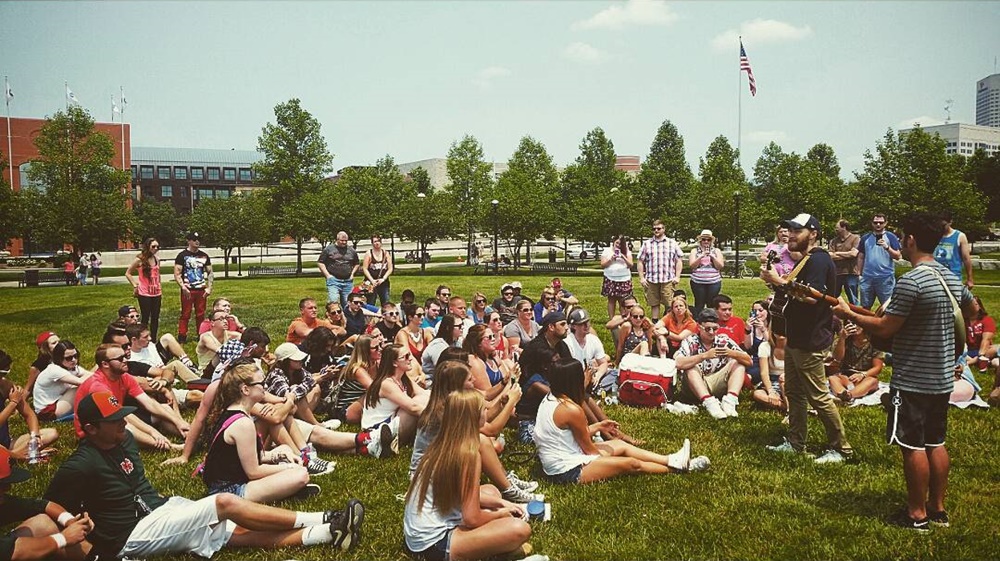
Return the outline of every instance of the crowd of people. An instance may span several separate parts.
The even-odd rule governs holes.
[[[805,454],[808,413],[814,412],[825,428],[827,443],[816,464],[838,464],[854,457],[837,404],[848,405],[879,390],[882,368],[891,359],[887,440],[902,449],[908,504],[892,523],[919,531],[949,523],[944,504],[949,459],[944,444],[948,402],[972,398],[980,389],[970,371],[996,366],[995,324],[969,289],[973,286],[966,242],[946,218],[919,214],[904,221],[900,238],[887,231],[884,215],[872,218],[873,233],[856,236],[842,219],[827,249],[820,247],[820,224],[814,216],[802,214],[783,222],[762,254],[760,295],[743,319],[721,287],[725,257],[710,230],[702,231],[687,257],[693,304],[679,284],[685,255],[658,220],[634,257],[627,239],[617,237],[601,256],[608,321],[616,348],[607,350],[593,330],[591,314],[557,277],[533,301],[518,282],[505,282],[492,300],[481,290],[467,300],[442,284],[422,304],[408,288],[392,301],[393,258],[373,236],[371,249],[360,258],[342,231],[318,258],[329,298],[321,313],[317,300],[303,297],[280,343],[259,327],[244,325],[227,298],[215,298],[206,312],[213,285],[210,260],[194,231],[173,266],[182,301],[177,335],[159,332],[161,290],[157,239],[148,239],[126,273],[140,308],[124,304],[110,322],[88,368],[81,366],[84,350],[51,331],[41,332],[24,387],[7,379],[14,359],[0,350],[0,522],[18,526],[0,540],[0,559],[144,557],[174,552],[209,557],[221,548],[329,544],[348,551],[360,542],[366,509],[358,498],[325,512],[294,511],[267,505],[276,501],[314,496],[322,490],[314,480],[333,471],[337,463],[319,454],[387,458],[412,448],[402,525],[406,552],[427,561],[531,554],[528,503],[543,500],[538,483],[504,466],[505,427],[515,428],[518,441],[535,448],[544,478],[552,484],[585,484],[629,474],[682,474],[708,469],[712,462],[683,437],[672,454],[651,450],[608,415],[598,393],[626,355],[641,354],[674,361],[673,413],[703,410],[713,419],[738,418],[743,395],[757,408],[781,412],[788,436],[769,451]],[[174,451],[165,467],[205,458],[195,471],[206,487],[203,498],[165,497],[146,478],[143,449]],[[59,422],[71,422],[80,444],[58,468],[41,500],[16,498],[9,490],[30,476],[17,462],[39,462],[58,438]],[[956,336],[954,319],[961,312],[967,320],[968,352],[953,354]],[[897,281],[882,274],[900,256],[914,267]],[[194,361],[185,351],[192,312],[198,336]],[[17,413],[29,432],[11,436],[7,421]],[[641,306],[633,290],[633,266],[646,304]],[[884,315],[868,312],[876,296],[885,307]],[[894,337],[891,356],[879,341]]]

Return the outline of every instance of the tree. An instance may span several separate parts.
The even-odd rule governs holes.
[[[1000,153],[995,153],[990,157],[980,147],[965,163],[964,178],[974,186],[980,198],[979,206],[986,206],[985,221],[991,223],[1000,220]]]
[[[146,200],[135,205],[135,212],[137,223],[136,228],[133,233],[133,241],[140,243],[150,237],[158,239],[164,247],[184,245],[180,234],[186,230],[186,219],[178,214],[172,204],[159,202],[154,200]]]
[[[838,160],[832,147],[824,143],[820,143],[813,146],[806,154],[806,159],[815,165],[816,168],[819,172],[832,178],[839,178],[841,169]]]
[[[29,256],[41,246],[45,244],[44,240],[44,233],[50,231],[54,228],[53,223],[54,219],[52,209],[46,200],[46,194],[34,187],[26,187],[15,193],[14,202],[14,208],[18,219],[13,222],[14,236],[20,238],[24,245],[25,252]]]
[[[455,211],[457,204],[452,193],[432,190],[423,196],[418,196],[415,184],[405,183],[398,205],[401,215],[406,218],[400,222],[399,235],[406,240],[418,242],[418,256],[423,256],[428,245],[456,233],[456,230],[465,226],[458,222]],[[421,259],[421,272],[425,270],[426,263]]]
[[[347,231],[356,244],[358,240],[375,235],[386,237],[397,235],[398,216],[396,202],[402,190],[404,180],[393,159],[389,154],[377,161],[374,166],[354,167],[345,170],[334,186],[331,200],[336,200],[342,209],[333,213],[342,225],[339,229]],[[376,211],[359,212],[358,209],[371,209]]]
[[[704,157],[699,159],[699,170],[700,180],[693,183],[689,195],[683,199],[683,209],[682,216],[690,217],[679,230],[681,238],[692,238],[703,228],[711,229],[716,237],[723,241],[733,241],[736,235],[735,226],[738,221],[743,226],[742,217],[748,214],[748,206],[752,206],[744,173],[738,162],[739,153],[731,145],[725,136],[719,135],[709,146]],[[740,216],[736,216],[736,191],[740,192],[741,199]]]
[[[859,192],[865,195],[858,200],[861,217],[869,217],[877,211],[887,214],[891,223],[919,211],[938,212],[944,210],[950,211],[956,228],[969,231],[982,230],[985,226],[983,222],[984,208],[971,182],[964,177],[965,162],[961,155],[946,153],[946,142],[937,135],[931,135],[917,127],[906,132],[895,133],[890,129],[874,151],[865,151],[863,170],[856,173]]]
[[[558,199],[558,172],[544,145],[531,137],[524,136],[508,163],[508,169],[500,176],[492,197],[498,201],[496,228],[500,237],[513,243],[514,266],[520,266],[520,249],[540,237],[549,237],[555,234],[559,218]]]
[[[417,193],[421,193],[426,194],[430,192],[431,188],[431,182],[427,170],[420,166],[410,171],[408,175],[410,180],[412,181]]]
[[[267,211],[269,200],[259,193],[238,194],[227,199],[206,199],[201,201],[191,216],[190,221],[191,228],[199,232],[204,237],[204,243],[220,247],[224,253],[224,275],[228,278],[230,258],[233,249],[267,241],[270,228]]]
[[[451,182],[448,188],[456,205],[455,211],[463,218],[467,240],[466,264],[471,259],[474,236],[476,226],[483,223],[486,216],[485,194],[489,192],[492,184],[492,164],[486,162],[481,144],[475,137],[466,134],[461,141],[453,142],[449,150],[447,160],[447,170]]]
[[[41,243],[51,246],[69,244],[74,250],[114,248],[119,241],[127,240],[135,222],[129,207],[128,186],[130,182],[130,171],[115,169],[111,164],[114,154],[114,143],[108,136],[95,130],[94,121],[86,111],[74,105],[65,111],[60,111],[45,122],[34,142],[40,157],[32,163],[27,176],[44,187],[44,201],[50,219],[45,221],[48,228],[33,233]]]
[[[15,195],[10,184],[5,181],[0,172],[0,248],[4,247],[12,238],[16,237],[17,223],[17,203]],[[8,164],[7,160],[0,153],[0,169],[6,169]]]
[[[667,231],[674,231],[681,227],[684,219],[678,212],[678,201],[687,194],[693,179],[693,174],[687,162],[683,138],[674,124],[666,119],[660,126],[652,143],[649,154],[643,163],[639,177],[639,186],[638,195],[644,208],[648,211],[646,223],[658,218],[664,220]]]
[[[275,123],[266,123],[258,140],[258,149],[263,155],[263,159],[253,165],[256,181],[260,184],[268,186],[270,216],[281,217],[286,214],[287,207],[303,194],[319,192],[325,177],[332,169],[333,156],[329,152],[318,120],[301,107],[300,100],[295,98],[274,107]],[[273,222],[276,234],[294,236],[297,246],[297,271],[301,272],[301,250],[303,238],[292,235],[287,220],[277,220]]]

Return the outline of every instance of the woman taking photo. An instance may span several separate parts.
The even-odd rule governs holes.
[[[784,276],[788,275],[802,256],[801,253],[794,253],[790,252],[787,246],[789,237],[789,232],[787,228],[779,225],[776,229],[774,240],[767,244],[758,259],[762,265],[768,261],[770,253],[774,251],[774,261],[773,265],[774,269],[779,275]]]
[[[134,294],[138,299],[141,316],[140,322],[148,326],[152,340],[157,341],[158,326],[161,306],[162,295],[160,273],[160,263],[157,256],[160,246],[159,242],[154,238],[147,238],[143,243],[141,252],[126,270],[125,276],[134,289]],[[138,278],[134,277],[138,271]]]
[[[617,305],[623,315],[625,312],[623,300],[634,293],[631,278],[631,268],[633,264],[633,259],[627,239],[623,236],[617,236],[608,248],[604,249],[601,255],[601,264],[603,271],[603,278],[601,295],[607,298],[608,318],[615,318]]]
[[[690,458],[690,443],[686,438],[681,449],[670,455],[657,454],[626,443],[619,438],[594,444],[593,436],[599,432],[617,430],[617,422],[606,420],[588,425],[583,403],[585,396],[583,364],[572,358],[563,358],[554,363],[549,372],[550,392],[539,405],[534,434],[539,460],[545,474],[555,483],[589,483],[612,478],[620,475],[644,473],[661,474],[704,470],[710,465],[706,456]]]
[[[68,340],[62,340],[52,349],[52,362],[37,376],[33,390],[33,405],[38,419],[47,422],[72,420],[74,412],[73,408],[77,388],[92,373],[79,366],[80,355],[74,344]]]
[[[758,300],[752,304],[750,313],[746,323],[749,330],[742,345],[746,349],[752,360],[751,366],[746,369],[746,373],[751,376],[751,384],[758,384],[761,380],[761,373],[758,351],[761,344],[770,340],[770,324],[766,301]],[[773,343],[770,349],[774,349]]]
[[[643,308],[637,305],[629,311],[629,321],[621,325],[619,329],[618,350],[616,360],[619,364],[624,355],[633,352],[647,357],[650,353],[650,340],[656,340],[652,322],[646,317]]]
[[[264,374],[251,360],[239,359],[223,375],[205,423],[211,430],[202,432],[202,438],[208,450],[201,475],[209,494],[230,493],[254,502],[267,503],[287,498],[305,490],[309,480],[307,469],[301,465],[300,455],[285,444],[266,452],[254,421],[249,412],[253,406],[265,400]],[[304,496],[317,494],[320,488],[311,484]]]
[[[683,340],[698,332],[698,325],[687,307],[686,301],[683,297],[677,296],[672,299],[670,311],[659,320],[654,327],[654,331],[657,337],[659,355],[664,358],[672,358]]]
[[[834,362],[839,365],[839,372],[828,376],[830,391],[844,403],[849,404],[857,398],[863,397],[876,391],[879,384],[878,377],[884,366],[884,354],[873,347],[867,334],[859,326],[847,320],[835,342],[833,353]]]
[[[373,305],[377,295],[380,307],[390,300],[390,277],[394,270],[392,255],[383,249],[381,237],[375,234],[371,238],[372,249],[365,253],[362,264],[362,271],[366,279],[372,283],[372,291],[366,298],[369,305]]]
[[[498,489],[492,485],[480,485],[482,462],[479,450],[479,427],[482,423],[483,397],[478,392],[466,390],[449,393],[446,397],[438,435],[431,442],[421,460],[407,492],[404,519],[405,548],[409,554],[425,561],[472,560],[513,553],[520,559],[533,551],[527,542],[532,533],[523,508],[502,498]]]
[[[725,259],[720,249],[714,246],[715,238],[710,229],[705,229],[699,234],[696,247],[691,250],[689,258],[690,276],[690,286],[696,302],[692,313],[695,317],[720,293],[722,283],[721,272],[725,265]]]
[[[397,425],[400,444],[412,444],[415,436],[417,420],[425,408],[429,394],[426,390],[413,383],[407,374],[410,368],[411,356],[405,346],[391,345],[385,348],[377,373],[365,395],[361,423],[362,429],[371,430],[383,424]]]

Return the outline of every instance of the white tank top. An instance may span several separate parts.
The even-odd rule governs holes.
[[[558,475],[569,471],[578,466],[587,464],[600,456],[585,454],[576,441],[571,430],[559,428],[554,421],[554,412],[560,401],[550,393],[542,401],[538,409],[534,434],[534,438],[539,458],[544,471],[548,475]]]
[[[364,406],[361,421],[361,427],[366,430],[389,420],[397,415],[399,405],[387,398],[381,396],[374,407]],[[387,379],[382,383],[395,383]]]

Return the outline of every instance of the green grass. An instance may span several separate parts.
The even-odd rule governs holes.
[[[655,451],[670,452],[689,436],[696,454],[707,454],[713,462],[708,472],[683,476],[649,476],[624,478],[589,486],[559,486],[543,483],[541,489],[553,506],[553,521],[533,523],[535,550],[556,559],[990,559],[1000,558],[995,536],[1000,518],[1000,464],[993,458],[1000,445],[1000,424],[994,411],[951,409],[948,443],[953,463],[948,501],[953,527],[921,537],[887,527],[882,520],[905,502],[899,452],[883,443],[884,416],[877,407],[842,410],[847,434],[857,453],[855,464],[819,467],[803,459],[772,455],[763,448],[785,434],[778,415],[751,410],[744,397],[739,419],[719,423],[704,414],[680,418],[661,411],[611,407],[608,413]],[[104,285],[86,288],[0,289],[0,343],[16,358],[12,379],[21,382],[34,355],[33,340],[37,333],[48,328],[75,342],[89,356],[118,306],[133,300],[126,285]],[[404,559],[401,532],[402,503],[393,498],[406,490],[409,449],[399,457],[382,461],[340,456],[336,473],[316,480],[323,488],[322,494],[303,503],[284,503],[291,508],[320,509],[342,505],[350,496],[362,499],[367,507],[364,543],[351,555],[334,554],[338,559]],[[326,291],[317,277],[244,281],[218,280],[215,293],[230,298],[244,324],[263,326],[278,342],[297,311],[297,299],[308,295],[324,301]],[[493,297],[506,277],[470,277],[449,270],[445,275],[401,275],[393,280],[393,294],[412,287],[420,300],[432,294],[439,283],[450,284],[453,293],[468,296],[478,289]],[[150,479],[162,493],[201,497],[203,485],[189,476],[194,465],[158,468],[165,454],[145,452]],[[33,479],[14,488],[16,494],[39,497],[58,464],[75,446],[70,425],[60,425],[59,457],[53,463],[33,468]],[[328,559],[332,553],[326,547],[267,550],[223,550],[216,559]],[[600,276],[564,275],[565,283],[599,321],[605,316],[605,300],[599,296]],[[723,281],[741,313],[766,293],[758,280]],[[160,331],[175,332],[179,298],[172,284],[166,285]],[[508,468],[537,475],[535,462],[505,453]],[[548,277],[522,276],[526,294],[536,297]],[[986,288],[980,292],[988,308],[1000,310],[1000,292]],[[809,440],[817,448],[824,440],[821,424],[811,418]],[[12,433],[22,434],[24,424],[15,419]],[[600,327],[598,332],[610,350],[610,336]],[[992,380],[980,375],[979,382],[989,388]],[[510,445],[510,452],[526,451],[526,447]]]

